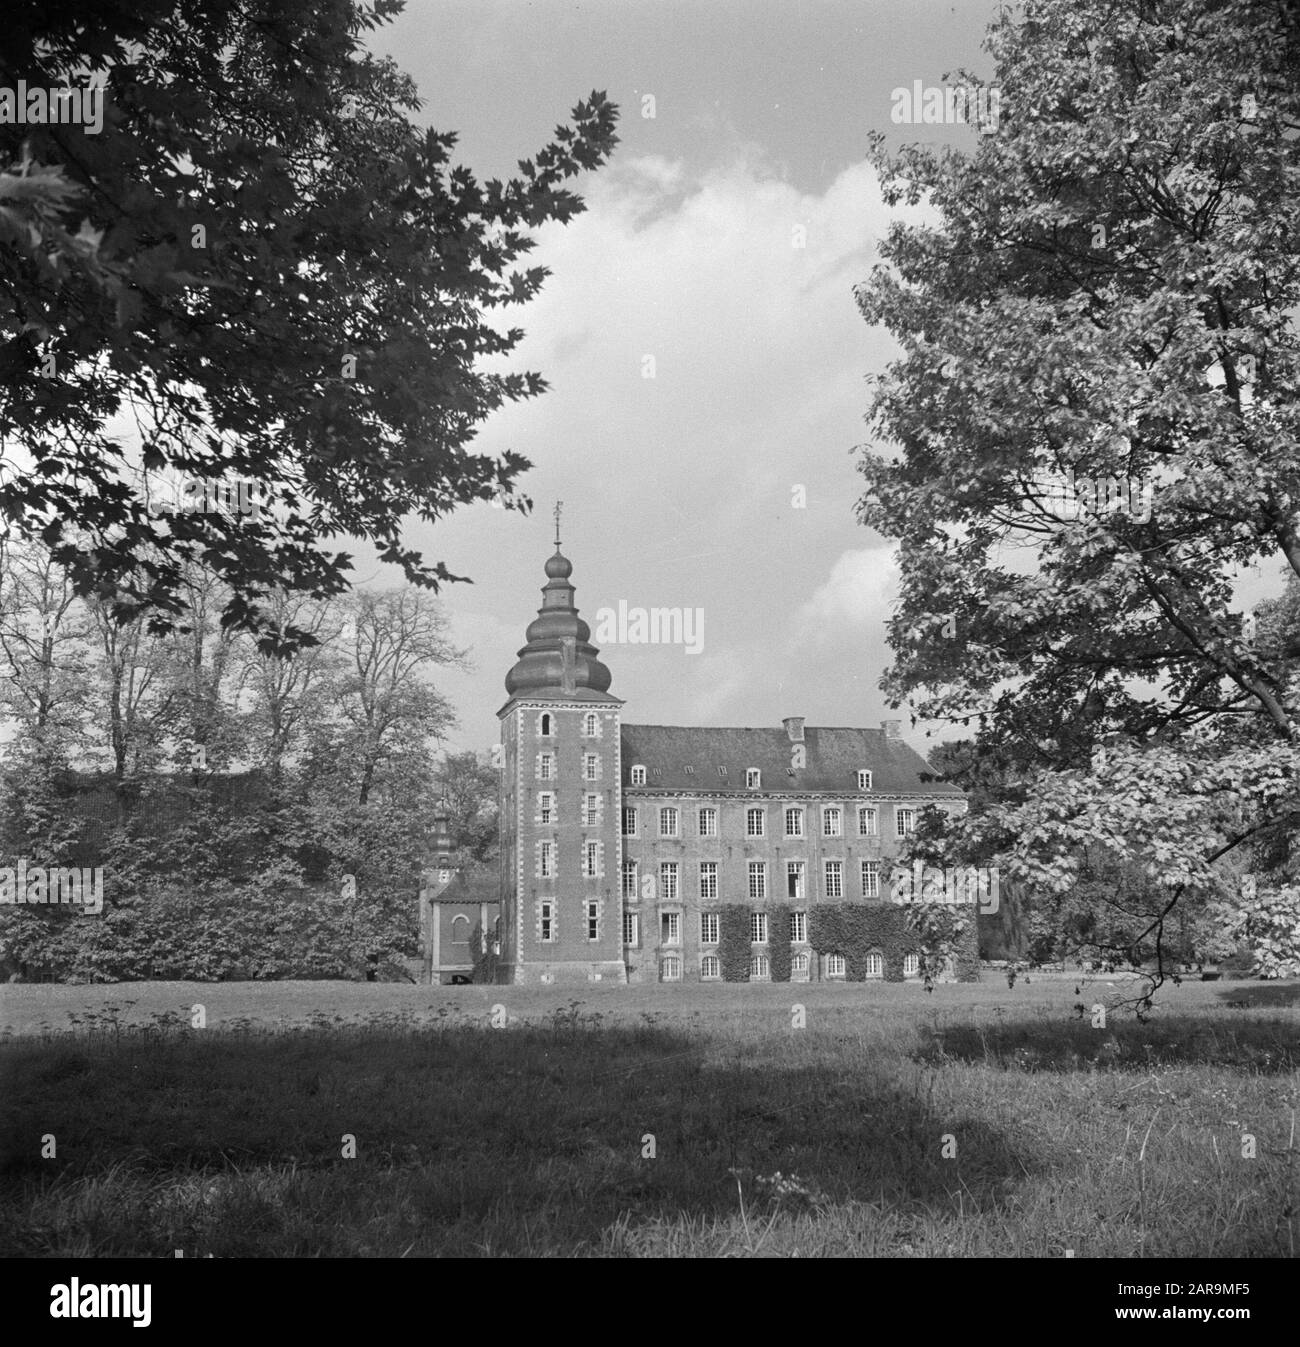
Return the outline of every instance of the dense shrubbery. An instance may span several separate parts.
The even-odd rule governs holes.
[[[729,982],[748,982],[750,977],[751,944],[750,939],[750,909],[742,904],[729,904],[721,907],[718,951],[723,979]]]

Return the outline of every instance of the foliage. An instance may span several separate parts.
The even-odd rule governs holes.
[[[744,904],[724,904],[717,909],[720,915],[718,953],[723,981],[730,982],[749,982],[751,966],[750,909]]]
[[[1086,849],[1098,845],[1166,890],[1165,914],[1186,900],[1203,905],[1221,883],[1220,859],[1266,854],[1296,829],[1297,629],[1294,602],[1246,618],[1233,608],[1236,575],[1275,558],[1300,575],[1294,502],[1300,493],[1300,346],[1293,317],[1300,303],[1300,15],[1282,0],[1156,0],[1130,7],[1103,0],[1034,0],[994,22],[988,40],[1002,97],[999,129],[965,155],[910,147],[891,157],[878,137],[871,152],[890,204],[928,205],[925,223],[893,224],[878,267],[857,295],[864,317],[891,330],[904,354],[873,386],[872,422],[902,453],[863,451],[862,522],[897,540],[902,599],[890,631],[897,658],[884,683],[894,698],[914,697],[917,713],[973,728],[975,759],[994,756],[1000,777],[966,830],[969,848],[1039,893],[1062,893],[1078,883]],[[1122,510],[1061,502],[1073,482],[1110,480],[1127,491]],[[1165,932],[1139,911],[1120,938],[1134,945]],[[1281,892],[1288,874],[1259,874],[1260,891]]]
[[[545,390],[541,376],[502,367],[524,334],[494,314],[536,296],[547,272],[521,265],[542,225],[568,221],[585,208],[565,182],[604,163],[615,144],[616,108],[595,91],[512,180],[481,182],[452,159],[456,137],[412,124],[419,103],[412,80],[364,45],[400,8],[393,0],[289,0],[285,3],[72,0],[24,10],[5,39],[5,82],[50,88],[104,82],[103,129],[90,135],[71,125],[0,125],[0,440],[24,454],[0,479],[0,508],[28,538],[43,537],[81,595],[98,594],[114,620],[144,613],[160,633],[183,612],[183,565],[199,557],[228,587],[220,623],[255,632],[267,652],[311,641],[309,629],[277,625],[262,603],[277,588],[321,598],[345,589],[351,560],[320,542],[341,535],[369,540],[416,585],[459,579],[401,544],[401,520],[413,514],[431,523],[461,504],[509,493],[528,460],[509,450],[496,459],[471,450],[477,428],[492,411]],[[167,508],[180,479],[254,483],[268,504],[253,515]],[[139,449],[123,447],[115,426],[129,414],[140,426]]]
[[[775,904],[768,907],[768,943],[769,973],[771,982],[789,982],[791,977],[791,953],[790,920],[792,908],[785,904]]]

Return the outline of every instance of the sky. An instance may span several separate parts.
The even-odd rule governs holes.
[[[891,124],[891,91],[960,71],[991,73],[981,36],[1000,6],[981,0],[952,4],[913,0],[694,0],[599,0],[590,4],[509,0],[409,0],[406,12],[369,42],[417,80],[423,124],[458,133],[457,158],[482,179],[512,174],[592,90],[604,90],[622,110],[612,162],[575,183],[589,209],[567,226],[546,226],[529,261],[552,269],[540,297],[510,315],[527,333],[512,363],[545,376],[548,393],[495,414],[479,431],[481,452],[519,451],[534,463],[519,484],[537,505],[532,517],[476,504],[433,526],[411,523],[407,542],[475,583],[443,589],[456,640],[472,649],[473,672],[437,678],[460,718],[445,747],[484,750],[495,742],[505,679],[539,604],[544,562],[554,547],[554,501],[563,500],[562,535],[582,616],[596,630],[599,609],[677,607],[703,611],[701,646],[598,643],[629,723],[770,726],[798,714],[811,725],[874,726],[893,716],[921,752],[953,733],[890,710],[877,684],[890,660],[884,628],[897,587],[892,544],[855,521],[863,480],[854,469],[854,448],[868,442],[866,379],[897,353],[886,332],[869,327],[855,308],[853,287],[868,277],[890,218],[864,156],[868,135],[972,144],[974,128]],[[361,563],[357,579],[376,587],[401,582],[397,570]]]

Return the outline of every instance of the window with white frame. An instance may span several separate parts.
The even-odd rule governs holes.
[[[870,791],[872,788],[872,772],[869,770],[860,769],[857,773],[858,790],[863,791]]]
[[[876,898],[880,896],[880,862],[875,860],[862,860],[861,865],[861,889],[863,898]]]
[[[792,955],[791,962],[791,972],[793,977],[808,976],[810,965],[809,954],[800,952]]]
[[[878,836],[878,810],[873,807],[859,807],[858,812],[858,831],[860,836]]]
[[[713,807],[701,807],[698,812],[698,826],[699,836],[704,837],[717,836],[718,827],[717,818],[717,809]]]
[[[825,865],[825,892],[828,899],[839,898],[843,896],[843,883],[842,879],[843,863],[839,860],[826,860]]]
[[[646,768],[642,765],[634,765],[631,769],[631,784],[635,786],[644,786],[646,783]]]
[[[588,901],[586,905],[587,935],[588,941],[595,941],[599,939],[599,910],[597,901]]]
[[[718,944],[720,937],[720,918],[717,912],[705,912],[700,914],[700,938],[702,944]]]
[[[842,836],[842,809],[838,806],[826,806],[823,811],[823,836],[832,837]]]
[[[831,954],[827,955],[826,970],[828,978],[843,978],[846,974],[846,962],[844,956],[839,954]]]
[[[804,837],[804,814],[802,808],[792,807],[785,810],[785,836],[790,837]]]
[[[804,882],[805,866],[804,861],[788,861],[787,866],[787,897],[794,899],[803,899],[805,895],[805,886]]]
[[[550,840],[544,840],[538,843],[538,873],[540,878],[552,878],[555,872],[555,843]]]
[[[765,812],[760,806],[746,810],[746,835],[750,837],[761,837],[765,835]]]
[[[639,932],[639,913],[624,912],[622,916],[622,938],[624,946],[635,947],[640,945]]]
[[[748,865],[748,894],[751,899],[766,899],[766,863],[762,861],[750,861]]]
[[[594,713],[585,713],[583,720],[583,733],[584,737],[593,737],[597,736],[599,729],[598,716]]]
[[[667,982],[681,981],[681,959],[676,956],[667,956],[662,959],[660,964],[661,980]]]
[[[721,975],[720,961],[719,956],[712,954],[706,954],[701,957],[700,966],[700,975],[702,980],[718,980]]]
[[[538,754],[537,763],[537,777],[541,780],[554,780],[554,757],[552,753],[547,752]]]
[[[584,780],[593,781],[600,779],[600,756],[595,753],[586,753],[584,757]]]
[[[750,937],[751,943],[766,943],[768,938],[768,920],[766,912],[750,912]]]
[[[637,879],[638,871],[637,860],[626,858],[622,861],[621,870],[621,890],[623,899],[633,900],[637,899],[638,885]]]
[[[540,792],[538,796],[538,823],[548,825],[553,823],[554,797],[553,792]]]
[[[600,820],[601,804],[601,796],[597,793],[586,793],[584,797],[583,818],[584,826],[597,826]]]
[[[746,787],[750,789],[757,789],[761,787],[761,773],[759,769],[749,768],[746,771]]]
[[[915,811],[907,808],[897,808],[896,813],[896,830],[897,836],[902,837],[907,836],[915,830]]]
[[[603,873],[602,858],[602,843],[598,841],[587,841],[584,845],[584,860],[583,873],[585,877],[592,878],[600,877]]]
[[[750,967],[751,980],[761,980],[770,978],[770,965],[768,955],[756,954],[751,956]]]
[[[718,894],[718,862],[699,862],[699,894],[701,899],[707,900],[716,899]]]
[[[676,901],[679,895],[678,880],[678,862],[660,862],[660,896],[662,901]]]
[[[622,836],[638,837],[638,809],[633,806],[624,806],[622,810]]]
[[[807,913],[803,910],[797,910],[790,913],[790,938],[792,942],[803,943],[807,942]]]
[[[661,943],[665,945],[679,945],[681,941],[681,914],[677,912],[666,912],[661,914]]]
[[[883,954],[878,951],[874,951],[867,954],[865,962],[865,977],[870,978],[884,978],[884,963]]]
[[[554,902],[544,899],[540,904],[539,913],[539,927],[540,939],[545,942],[551,942],[554,938]]]
[[[903,963],[903,973],[904,977],[915,977],[919,976],[920,970],[920,965],[919,956],[915,953],[904,954]]]
[[[659,836],[664,837],[677,837],[679,833],[679,810],[675,807],[667,806],[659,809]]]

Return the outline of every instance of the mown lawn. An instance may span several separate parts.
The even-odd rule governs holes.
[[[1297,1092],[1300,1063],[1300,984],[1194,983],[1162,989],[1145,1023],[1114,1003],[1132,988],[1104,981],[938,987],[889,984],[533,989],[356,984],[135,984],[100,987],[6,986],[0,994],[0,1139],[0,1255],[294,1256],[441,1255],[699,1255],[1294,1256],[1300,1229]],[[1092,1006],[1110,1003],[1104,1028],[1092,1027]],[[206,1028],[190,1027],[194,1005],[203,1005]]]

